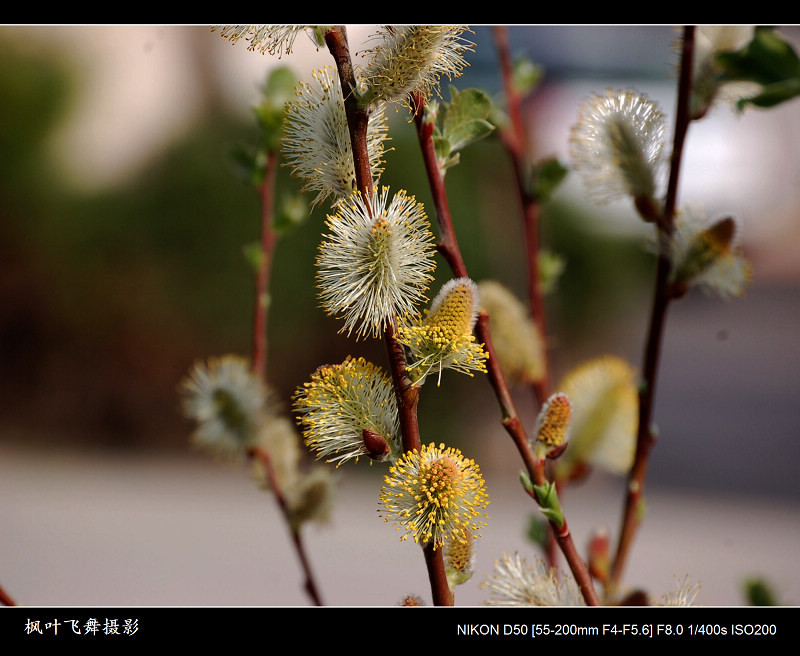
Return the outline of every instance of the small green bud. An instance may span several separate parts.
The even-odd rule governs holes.
[[[309,210],[308,205],[304,198],[299,195],[282,195],[275,208],[274,227],[279,234],[283,234],[303,223],[309,215]]]
[[[514,60],[512,71],[512,80],[514,88],[520,95],[524,96],[532,92],[538,85],[541,81],[544,75],[544,68],[531,60],[525,56],[521,56]]]
[[[520,471],[519,477],[522,485],[525,490],[530,494],[535,494],[534,485],[529,476],[525,471]]]
[[[248,264],[251,268],[254,274],[259,272],[264,262],[264,254],[262,246],[259,242],[252,242],[243,246],[243,253]]]
[[[545,485],[539,486],[534,485],[533,487],[540,505],[540,510],[547,519],[557,525],[559,529],[563,528],[565,522],[559,500],[557,494],[556,485],[548,481]]]
[[[531,193],[541,202],[547,202],[558,187],[568,174],[568,169],[561,164],[557,158],[550,158],[542,161],[532,168],[530,176],[530,183]]]
[[[542,249],[539,253],[539,268],[540,284],[543,294],[549,294],[554,292],[557,287],[560,278],[566,266],[564,258],[558,254]]]
[[[244,184],[257,187],[263,183],[264,179],[267,156],[266,152],[261,148],[252,147],[241,144],[237,144],[230,149],[229,156],[229,161],[236,175]]]

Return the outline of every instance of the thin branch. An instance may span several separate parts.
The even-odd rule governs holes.
[[[368,111],[360,106],[356,95],[357,85],[352,65],[345,28],[341,26],[334,26],[325,36],[325,41],[336,63],[344,96],[344,102],[350,135],[357,187],[366,201],[372,194],[372,176],[367,145]],[[412,384],[406,373],[407,367],[404,348],[395,338],[394,318],[390,317],[384,336],[399,413],[404,452],[422,448],[417,415],[419,387]],[[443,548],[436,549],[429,543],[423,547],[434,604],[453,606],[454,600],[444,572]]]
[[[454,606],[454,596],[447,579],[443,556],[443,545],[434,548],[434,542],[427,542],[422,548],[431,583],[434,606]]]
[[[459,249],[452,222],[443,179],[439,170],[432,139],[432,127],[424,121],[425,98],[416,96],[413,105],[416,109],[414,118],[423,158],[434,199],[437,220],[442,238],[438,247],[449,263],[455,276],[467,276],[467,270]],[[502,423],[517,447],[530,477],[540,485],[545,483],[544,463],[536,459],[530,451],[528,439],[517,412],[506,381],[495,353],[489,326],[489,314],[481,311],[476,326],[477,337],[489,354],[487,372],[503,415]],[[550,525],[587,603],[591,605],[600,605],[586,565],[575,548],[566,523],[561,527],[551,520]]]
[[[253,370],[262,380],[266,381],[266,368],[268,340],[267,335],[270,275],[275,245],[277,241],[273,226],[275,181],[278,159],[277,152],[269,151],[267,157],[264,180],[258,189],[261,200],[261,256],[256,279],[255,302],[253,325]]]
[[[351,146],[354,162],[356,187],[362,194],[366,201],[372,194],[372,174],[368,152],[367,133],[369,118],[368,110],[360,106],[357,90],[358,86],[351,59],[345,26],[335,26],[325,34],[325,40],[329,50],[335,61],[341,85],[351,142]]]
[[[639,394],[639,418],[635,460],[629,475],[628,486],[619,539],[608,588],[609,592],[613,594],[621,579],[630,549],[641,521],[640,513],[650,453],[656,441],[652,426],[656,384],[664,328],[668,306],[671,299],[669,288],[671,265],[668,249],[669,239],[674,229],[674,217],[677,200],[677,193],[684,141],[691,120],[689,111],[694,37],[694,28],[688,25],[684,30],[674,138],[669,179],[663,214],[657,224],[659,232],[659,251],[653,304],[645,349],[641,384]]]
[[[403,443],[403,452],[421,450],[421,439],[417,414],[420,388],[412,383],[406,372],[407,366],[403,345],[396,339],[394,324],[389,324],[385,333],[384,338],[390,363],[390,368],[398,404],[398,411]]]
[[[304,544],[298,527],[296,527],[292,519],[292,514],[285,496],[276,477],[269,454],[259,447],[254,447],[250,453],[251,457],[255,458],[264,466],[270,488],[273,492],[280,509],[290,530],[294,547],[300,561],[302,569],[305,575],[305,582],[304,587],[307,593],[311,598],[315,605],[319,606],[323,605],[305,550]]]
[[[514,170],[517,190],[522,212],[525,240],[530,312],[542,339],[546,336],[545,308],[540,277],[539,254],[539,229],[540,207],[538,198],[530,191],[528,178],[529,170],[527,137],[521,111],[521,98],[513,83],[511,54],[508,39],[508,29],[504,26],[496,26],[494,30],[496,45],[500,61],[500,69],[506,103],[510,121],[510,127],[501,131],[501,139],[507,150]],[[545,353],[542,376],[531,384],[539,406],[548,398],[549,382],[549,363]]]
[[[269,297],[270,274],[276,240],[273,224],[274,208],[274,192],[278,157],[276,152],[270,151],[267,156],[264,179],[258,189],[261,200],[261,256],[256,279],[255,302],[253,324],[252,368],[254,372],[262,381],[266,382],[267,346],[267,325]],[[298,527],[294,525],[288,503],[278,482],[268,453],[262,449],[254,448],[250,455],[260,461],[265,469],[269,484],[291,533],[292,541],[306,578],[304,588],[316,606],[323,605],[315,582]]]
[[[429,185],[432,194],[435,212],[438,221],[440,237],[437,249],[445,259],[456,277],[467,277],[467,272],[451,220],[444,180],[439,171],[432,134],[434,126],[424,120],[425,99],[417,93],[411,105],[416,108],[414,117],[420,148],[422,153]]]

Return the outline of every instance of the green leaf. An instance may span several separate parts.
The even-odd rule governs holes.
[[[750,104],[761,107],[771,107],[800,95],[800,59],[790,44],[785,41],[772,29],[763,27],[757,29],[753,40],[745,47],[737,51],[722,53],[717,56],[717,62],[723,70],[719,80],[723,82],[746,81],[759,83],[763,88],[762,92],[753,96],[739,100],[736,106],[740,109]]]
[[[288,67],[281,67],[273,70],[262,87],[262,98],[260,104],[253,108],[262,134],[262,146],[269,151],[279,151],[283,127],[283,116],[286,103],[294,98],[297,79],[293,72]]]
[[[494,126],[486,120],[480,119],[466,121],[460,124],[453,129],[447,132],[447,136],[451,143],[451,152],[458,151],[470,144],[475,142],[487,136],[494,130]]]
[[[448,106],[447,113],[443,120],[443,131],[446,133],[465,122],[477,119],[486,119],[491,109],[491,100],[487,94],[478,89],[469,89],[459,92],[451,86],[452,99]]]
[[[265,175],[266,155],[262,150],[242,145],[236,145],[229,151],[229,160],[233,166],[234,171],[236,175],[243,183],[256,187],[262,183]]]
[[[285,104],[295,97],[295,90],[298,82],[296,76],[290,68],[284,66],[276,68],[271,72],[262,88],[263,100],[273,106],[283,108]]]
[[[756,31],[755,37],[745,49],[748,56],[761,76],[754,79],[765,84],[773,81],[777,81],[795,76],[800,72],[800,60],[789,43],[785,41],[774,31],[768,28],[761,28]]]
[[[284,111],[283,107],[278,108],[265,104],[254,107],[254,112],[261,131],[261,144],[264,150],[276,152],[280,149],[280,143],[283,132],[283,117]]]
[[[540,507],[540,512],[550,521],[554,522],[559,528],[563,528],[564,520],[563,515],[560,510],[560,509]]]
[[[542,161],[532,169],[530,177],[531,193],[541,202],[547,202],[555,190],[565,178],[569,170],[561,164],[556,158],[551,158]]]
[[[785,80],[764,86],[762,92],[754,96],[739,99],[736,104],[738,110],[742,110],[748,105],[753,105],[758,107],[767,108],[772,107],[797,96],[800,95],[800,76],[795,78]]]
[[[461,161],[457,152],[470,144],[485,137],[493,131],[495,127],[487,120],[493,104],[487,94],[477,89],[468,89],[461,92],[451,85],[451,102],[447,104],[438,102],[432,105],[426,116],[426,122],[436,121],[433,139],[438,165],[442,172]]]
[[[313,31],[313,39],[318,48],[325,48],[325,34],[330,30],[332,26],[328,25],[315,25]]]
[[[496,129],[503,130],[507,128],[510,124],[510,119],[507,113],[498,104],[494,103],[488,119],[495,127]]]
[[[777,598],[773,590],[765,580],[758,578],[751,578],[744,581],[743,587],[748,606],[775,606],[779,605]]]
[[[443,172],[460,162],[460,153],[456,152],[444,161],[439,164],[440,169]]]
[[[547,523],[537,516],[533,515],[530,518],[527,531],[526,536],[530,541],[543,549],[547,549],[549,528]]]

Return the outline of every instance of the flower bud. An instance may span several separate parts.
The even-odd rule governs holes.
[[[752,274],[749,262],[742,256],[736,243],[738,234],[736,221],[732,217],[727,217],[708,225],[704,215],[698,209],[692,208],[677,215],[669,247],[673,264],[672,284],[674,292],[678,294],[692,286],[699,286],[707,292],[716,294],[723,298],[741,295]]]
[[[425,318],[415,323],[405,323],[398,331],[398,340],[409,348],[411,353],[409,369],[414,384],[421,384],[429,373],[438,371],[440,376],[443,369],[447,368],[471,375],[473,371],[486,372],[485,361],[488,357],[481,345],[475,343],[473,332],[479,305],[478,286],[468,278],[457,278],[445,284],[435,298]]]
[[[565,393],[557,393],[550,396],[543,405],[538,415],[535,429],[536,437],[534,445],[534,449],[538,458],[543,459],[552,451],[562,446],[566,442],[572,411],[570,401]]]
[[[474,545],[474,539],[467,530],[467,536],[463,541],[459,540],[451,540],[444,543],[443,556],[447,578],[451,589],[470,580],[474,572],[476,557]]]
[[[508,379],[512,381],[533,383],[541,379],[545,371],[545,355],[544,342],[536,326],[530,318],[523,304],[507,289],[497,282],[488,280],[479,283],[481,307],[489,314],[493,345],[501,368]]]
[[[444,75],[451,79],[460,76],[463,69],[467,64],[463,58],[463,53],[472,49],[472,43],[465,40],[460,36],[467,30],[466,26],[439,25],[424,25],[386,27],[374,37],[380,43],[366,52],[372,56],[363,74],[366,88],[366,98],[409,105],[409,94],[416,92],[428,97],[435,88],[438,92],[439,78]]]
[[[390,454],[390,447],[386,439],[377,433],[365,427],[362,431],[363,440],[366,451],[366,455],[373,460],[380,461],[384,460]]]
[[[570,154],[574,167],[581,175],[590,193],[597,202],[607,202],[624,197],[651,199],[655,196],[657,177],[665,159],[665,140],[666,120],[656,104],[642,94],[629,89],[624,91],[609,90],[603,95],[594,94],[581,105],[578,123],[572,129],[570,140]]]

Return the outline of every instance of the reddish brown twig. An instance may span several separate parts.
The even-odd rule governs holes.
[[[424,120],[425,99],[418,95],[414,98],[415,124],[427,174],[434,200],[437,220],[442,238],[438,247],[457,277],[467,276],[467,270],[459,249],[450,213],[443,179],[439,170],[432,138],[433,126]],[[528,439],[517,412],[504,375],[497,359],[491,337],[488,313],[480,312],[476,326],[477,337],[489,354],[487,372],[502,412],[502,423],[517,447],[530,477],[538,485],[543,485],[546,481],[543,462],[536,459],[530,451]],[[586,564],[575,549],[566,521],[561,528],[551,521],[550,526],[588,605],[600,605]]]
[[[351,92],[357,89],[345,28],[341,26],[335,26],[325,34],[325,40],[336,64],[344,96],[344,103],[350,135],[358,191],[367,199],[372,195],[372,176],[367,146],[368,110],[360,106],[356,94]],[[393,319],[391,317],[384,335],[399,414],[404,452],[422,448],[417,414],[419,387],[412,384],[408,376],[404,349],[396,339]],[[431,542],[423,547],[433,598],[434,605],[453,605],[454,601],[445,573],[442,548],[435,548]]]
[[[540,207],[539,199],[531,192],[528,178],[530,166],[528,160],[529,154],[525,128],[522,119],[520,96],[513,84],[511,55],[508,40],[508,31],[506,26],[496,26],[494,31],[496,45],[500,61],[500,69],[510,126],[500,132],[501,140],[507,150],[514,170],[517,191],[521,209],[525,238],[525,247],[528,278],[529,305],[532,317],[540,336],[544,340],[546,336],[545,308],[540,277],[539,252],[539,229]],[[547,399],[549,387],[549,368],[548,359],[545,353],[542,376],[532,383],[535,397],[540,406]]]
[[[694,27],[688,26],[684,30],[675,127],[669,179],[663,214],[657,224],[659,232],[659,250],[653,303],[645,348],[641,383],[639,394],[639,417],[635,460],[629,475],[627,492],[619,539],[611,573],[608,589],[612,594],[620,582],[629,552],[641,520],[640,513],[650,453],[655,443],[652,421],[658,368],[667,309],[670,301],[669,282],[671,263],[668,251],[668,238],[673,232],[679,178],[684,140],[691,120],[689,109],[694,39]]]
[[[251,457],[256,459],[263,465],[269,485],[275,497],[279,507],[289,528],[293,544],[306,578],[304,588],[316,606],[323,605],[305,550],[303,541],[298,527],[294,524],[291,511],[283,491],[278,482],[269,454],[264,450],[255,446],[250,452]]]
[[[258,189],[261,202],[261,254],[256,279],[255,302],[253,324],[253,331],[252,362],[253,370],[264,382],[266,379],[266,370],[268,339],[267,334],[270,276],[276,239],[273,223],[274,209],[274,193],[278,156],[276,151],[268,151],[264,179]]]
[[[277,240],[273,225],[274,209],[274,193],[278,156],[276,151],[268,151],[264,179],[258,189],[261,202],[261,255],[256,277],[252,347],[252,370],[262,381],[266,382],[267,370],[267,330],[270,278],[275,245]],[[294,548],[298,556],[306,579],[304,587],[316,606],[323,605],[315,582],[298,527],[294,525],[286,498],[278,482],[268,452],[259,448],[254,448],[250,455],[263,465],[271,490],[289,528]]]

